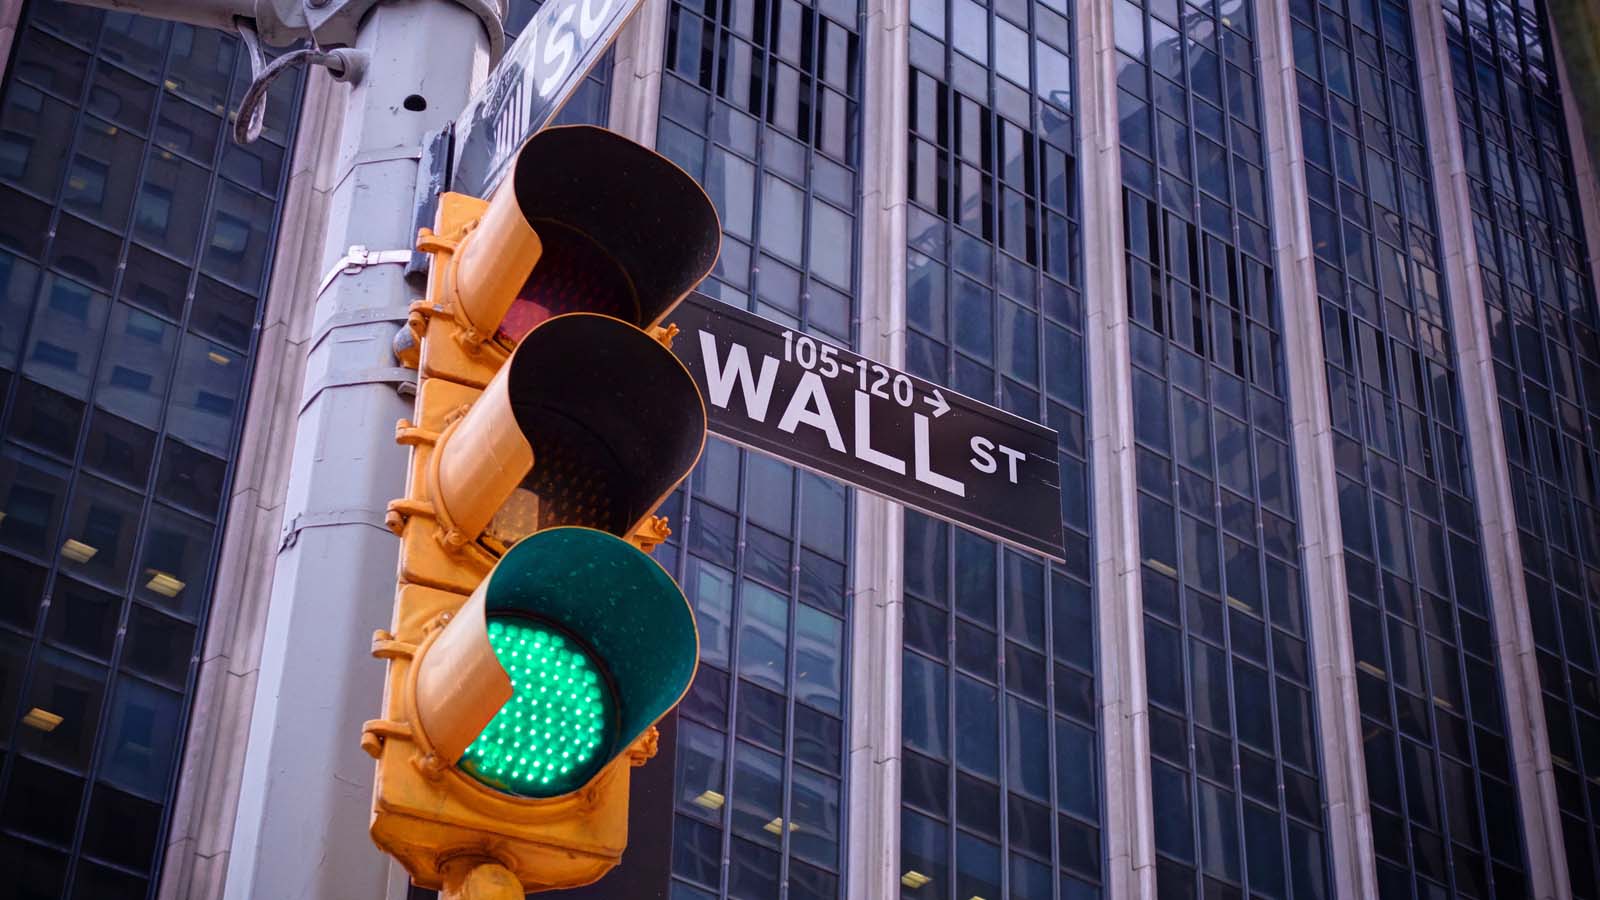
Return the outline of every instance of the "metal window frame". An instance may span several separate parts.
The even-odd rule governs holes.
[[[1217,24],[1215,57],[1222,96],[1221,110],[1227,132],[1223,143],[1226,159],[1229,197],[1221,201],[1229,212],[1233,234],[1226,236],[1213,235],[1196,214],[1184,223],[1193,228],[1196,239],[1193,250],[1200,258],[1193,264],[1203,269],[1209,265],[1204,258],[1207,235],[1221,239],[1237,256],[1258,263],[1268,274],[1269,308],[1260,311],[1240,309],[1243,325],[1263,325],[1275,340],[1282,325],[1283,287],[1273,258],[1257,258],[1238,243],[1239,219],[1250,219],[1238,204],[1238,180],[1233,160],[1239,159],[1230,122],[1238,117],[1225,84],[1227,67],[1232,64],[1224,48],[1223,24],[1220,3],[1213,21]],[[1194,714],[1196,686],[1192,681],[1191,643],[1197,636],[1191,630],[1188,605],[1183,599],[1185,579],[1181,570],[1181,535],[1175,534],[1175,546],[1180,556],[1180,570],[1171,576],[1179,588],[1177,633],[1181,646],[1181,668],[1185,703],[1181,714],[1188,746],[1186,763],[1182,768],[1191,820],[1190,827],[1192,862],[1182,863],[1157,852],[1156,860],[1181,867],[1190,879],[1194,890],[1203,891],[1207,875],[1200,857],[1202,824],[1200,813],[1199,784],[1205,778],[1199,771],[1192,729],[1201,728]],[[1154,279],[1180,278],[1210,312],[1209,286],[1191,283],[1186,276],[1167,272],[1165,212],[1169,211],[1161,192],[1162,167],[1157,123],[1161,114],[1150,86],[1158,76],[1153,60],[1152,15],[1148,2],[1138,1],[1145,57],[1139,62],[1146,85],[1144,115],[1150,124],[1151,160],[1157,183],[1150,197],[1126,184],[1122,186],[1125,197],[1130,192],[1151,203],[1159,245],[1152,248],[1155,259],[1143,259],[1129,246],[1123,253],[1149,265]],[[1278,823],[1280,857],[1286,894],[1292,894],[1294,865],[1289,829],[1291,818],[1285,799],[1283,771],[1291,768],[1284,758],[1278,692],[1279,675],[1274,643],[1277,627],[1266,607],[1259,614],[1267,642],[1264,668],[1268,689],[1268,710],[1272,723],[1272,760],[1279,786],[1276,807],[1271,811]],[[1240,776],[1241,741],[1238,728],[1237,699],[1233,668],[1235,656],[1229,607],[1225,596],[1218,601],[1224,616],[1222,652],[1229,670],[1223,674],[1230,715],[1229,750],[1234,779],[1225,789],[1231,796],[1240,865],[1238,886],[1244,890],[1250,879],[1246,843],[1245,805],[1249,803]],[[1243,425],[1249,437],[1247,452],[1254,495],[1249,497],[1257,527],[1253,545],[1259,582],[1265,592],[1268,551],[1261,538],[1261,518],[1264,512],[1289,520],[1298,534],[1301,512],[1292,482],[1293,471],[1283,473],[1288,514],[1283,516],[1265,507],[1260,498],[1259,465],[1256,438],[1258,433],[1278,438],[1260,425],[1254,403],[1248,403]],[[1191,169],[1189,188],[1195,209],[1199,208],[1201,190],[1195,141],[1198,133],[1193,112],[1196,94],[1190,85],[1188,40],[1182,25],[1175,27],[1182,52],[1183,84],[1187,119],[1181,123],[1189,134],[1188,159]],[[1311,761],[1313,768],[1308,774],[1323,788],[1324,762],[1322,757],[1321,724],[1315,713],[1316,684],[1310,678],[1304,688],[1308,702],[1303,712],[1312,745]],[[1283,404],[1286,422],[1283,440],[1292,460],[1294,442],[1292,431],[1288,426],[1289,402],[1281,342],[1270,363],[1278,400]],[[1167,401],[1165,426],[1169,437],[1179,432],[1174,390],[1194,396],[1175,381],[1169,368],[1160,373],[1146,372],[1159,379]],[[1331,849],[1328,840],[1325,808],[1315,824],[1296,819],[1297,823],[1313,831],[1322,843],[1323,891],[1331,888]],[[1297,545],[1295,558],[1283,560],[1293,568],[1301,622],[1309,622],[1309,600],[1304,565]],[[1266,158],[1262,158],[1262,229],[1270,234],[1273,211],[1273,188]],[[1247,72],[1254,84],[1253,103],[1258,120],[1263,115],[1258,52]],[[1225,559],[1221,556],[1226,533],[1216,518],[1203,522],[1217,532],[1219,574],[1226,582]],[[1254,12],[1245,6],[1247,30],[1243,33],[1254,47],[1261,41]],[[1206,443],[1214,460],[1221,460],[1215,429],[1208,420]],[[1175,522],[1185,514],[1174,495],[1153,498],[1169,506]],[[1313,667],[1309,634],[1287,636],[1301,642],[1309,673]],[[1172,469],[1175,489],[1180,465],[1175,448],[1161,454]],[[1145,608],[1141,620],[1141,629],[1153,620],[1170,628],[1172,624]],[[1210,382],[1210,368],[1222,366],[1209,352],[1201,355]],[[1157,330],[1155,334],[1166,348],[1177,342],[1175,336]],[[1262,136],[1262,157],[1266,156],[1264,124],[1250,125],[1238,120]],[[1254,378],[1242,378],[1248,397],[1260,389]],[[1211,483],[1214,498],[1222,488],[1214,472],[1204,474]],[[1210,396],[1195,398],[1210,412],[1218,408]],[[1204,317],[1210,345],[1210,316]],[[1241,272],[1239,290],[1248,290]],[[1135,320],[1129,326],[1149,330]],[[1209,639],[1198,636],[1203,643],[1216,647]],[[1146,496],[1142,489],[1135,487],[1135,495]]]

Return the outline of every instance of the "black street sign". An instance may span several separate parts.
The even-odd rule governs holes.
[[[862,357],[843,348],[694,293],[666,319],[680,328],[673,350],[695,378],[705,400],[710,431],[729,440],[845,482],[1011,544],[1061,561],[1063,553],[1056,432],[1046,427]]]
[[[455,121],[457,160],[451,189],[484,198],[500,180],[516,150],[535,132],[549,123],[613,40],[631,15],[642,6],[642,0],[546,0]]]

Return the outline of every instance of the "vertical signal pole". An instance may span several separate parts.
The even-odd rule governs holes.
[[[384,685],[384,672],[368,657],[373,623],[389,620],[397,557],[397,543],[384,524],[385,506],[405,479],[407,456],[394,441],[394,422],[410,414],[412,401],[397,390],[416,375],[397,366],[390,343],[413,295],[403,280],[403,265],[343,263],[357,244],[373,253],[412,248],[413,201],[424,135],[453,119],[488,69],[489,37],[478,13],[452,0],[392,0],[378,4],[363,20],[355,46],[370,55],[364,77],[347,94],[337,166],[327,181],[332,193],[320,271],[340,270],[317,296],[302,299],[315,305],[283,518],[226,885],[227,898],[376,898],[384,896],[389,860],[367,837],[374,766],[355,740]]]

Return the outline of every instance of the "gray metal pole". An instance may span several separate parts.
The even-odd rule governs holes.
[[[309,898],[313,900],[372,900],[385,896],[388,861],[367,836],[374,762],[359,749],[362,722],[379,714],[385,667],[370,657],[371,634],[390,623],[399,542],[383,525],[386,502],[403,492],[407,455],[394,441],[394,422],[411,413],[411,401],[397,390],[415,375],[396,366],[390,342],[413,294],[402,279],[403,265],[385,263],[344,267],[311,302],[316,305],[292,453],[290,476],[228,867],[226,898]],[[356,244],[375,252],[410,248],[413,199],[423,136],[454,118],[488,70],[489,38],[478,14],[450,0],[387,0],[363,20],[355,46],[371,55],[365,76],[348,94],[337,166],[329,178],[331,201],[322,269],[332,271]]]

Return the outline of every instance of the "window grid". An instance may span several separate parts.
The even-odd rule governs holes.
[[[678,530],[656,556],[680,581],[696,610],[701,636],[701,664],[693,688],[679,707],[672,896],[681,900],[711,898],[818,900],[842,896],[845,750],[848,741],[849,639],[848,559],[850,555],[849,496],[844,486],[712,438],[691,482],[662,508]]]
[[[1253,25],[1248,3],[1115,0],[1115,14],[1136,451],[1158,888],[1166,896],[1327,897],[1319,758],[1298,553],[1294,484],[1260,129]]]
[[[1379,884],[1383,897],[1426,897],[1445,890],[1459,896],[1523,896],[1526,879],[1487,597],[1477,544],[1476,518],[1442,283],[1429,163],[1420,109],[1409,11],[1404,4],[1364,0],[1298,1],[1291,6],[1318,288],[1321,304],[1356,666]]]
[[[693,690],[680,707],[672,895],[677,900],[724,898],[808,900],[842,896],[845,827],[843,754],[848,742],[850,491],[840,484],[712,439],[695,475],[667,506],[680,534],[663,547],[700,616],[703,662]],[[861,7],[847,0],[677,0],[670,9],[657,148],[701,182],[718,209],[723,231],[722,253],[702,292],[794,327],[854,345],[857,247]],[[776,633],[783,632],[785,678],[768,677],[744,667],[753,655],[769,654]],[[838,671],[839,699],[819,702],[806,685],[807,672],[828,665]],[[838,640],[803,653],[809,629],[836,628]],[[725,648],[707,642],[711,632],[728,634]],[[794,493],[769,487],[792,477]],[[718,595],[713,576],[735,585]]]
[[[5,520],[0,520],[0,577],[14,593],[0,615],[0,744],[9,745],[0,779],[0,824],[25,890],[123,896],[146,895],[153,889],[194,681],[230,455],[237,437],[254,336],[300,81],[286,78],[273,92],[264,141],[247,149],[225,144],[223,110],[245,89],[248,68],[233,37],[126,16],[40,2],[23,22],[0,116],[0,203],[17,214],[0,231],[0,379],[4,416]],[[159,191],[161,170],[186,172],[197,188],[180,207]],[[232,365],[235,377],[193,370],[197,359],[217,369]],[[54,726],[32,708],[65,712]],[[155,345],[129,352],[122,339]],[[56,551],[58,529],[73,539]],[[48,110],[49,122],[25,115]],[[177,227],[184,240],[164,240]]]
[[[1080,898],[1100,896],[1102,842],[1090,553],[1078,205],[1070,6],[1060,2],[917,0],[911,6],[908,160],[907,369],[1058,429],[1067,563],[1054,566],[910,511],[906,512],[901,873],[902,898]]]
[[[856,285],[860,68],[859,7],[847,0],[818,0],[814,6],[791,0],[678,0],[672,7],[667,38],[667,71],[663,75],[658,149],[699,180],[717,206],[725,235],[717,267],[700,290],[728,303],[853,346]]]
[[[1600,800],[1593,785],[1600,776],[1600,659],[1596,655],[1594,613],[1600,606],[1600,497],[1597,491],[1597,437],[1600,433],[1600,360],[1595,297],[1544,4],[1446,0],[1443,5],[1469,188],[1469,199],[1495,367],[1502,422],[1570,878],[1574,898],[1600,898],[1596,869]]]

